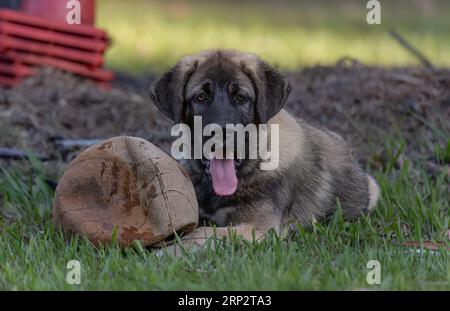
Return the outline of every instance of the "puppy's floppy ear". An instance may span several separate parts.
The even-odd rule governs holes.
[[[259,123],[264,124],[272,117],[280,111],[284,105],[290,93],[291,89],[290,83],[283,74],[282,74],[275,68],[256,57],[254,58],[248,59],[242,62],[244,72],[251,78],[257,93],[256,104],[255,108]]]
[[[168,71],[158,80],[153,83],[151,87],[150,94],[151,99],[159,109],[163,113],[174,121],[174,123],[179,123],[183,120],[185,101],[184,97],[185,95],[185,87],[188,82],[190,77],[194,72],[197,66],[197,60],[191,57],[186,57],[177,64],[177,65]]]

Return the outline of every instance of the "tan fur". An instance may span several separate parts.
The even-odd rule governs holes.
[[[274,137],[279,140],[279,149],[284,151],[279,153],[279,169],[283,169],[288,168],[291,163],[297,159],[297,157],[301,156],[301,146],[304,139],[303,135],[304,135],[303,129],[295,118],[283,109],[279,113],[269,120],[269,138],[271,138],[270,131],[270,125],[275,124],[279,124],[279,137]]]

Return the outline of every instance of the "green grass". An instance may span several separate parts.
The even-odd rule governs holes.
[[[300,66],[315,64],[333,64],[345,55],[369,64],[390,65],[407,65],[418,64],[417,60],[388,35],[389,29],[395,29],[420,50],[436,65],[450,66],[450,30],[449,26],[450,10],[450,3],[444,0],[436,1],[424,8],[418,5],[419,1],[382,1],[382,25],[367,25],[366,20],[367,11],[365,7],[366,1],[347,0],[343,1],[249,1],[239,3],[235,1],[147,1],[140,0],[128,1],[125,6],[123,1],[113,0],[100,0],[98,6],[98,25],[108,31],[113,40],[111,48],[107,54],[107,65],[114,68],[138,71],[161,71],[174,64],[181,56],[209,48],[230,48],[257,53],[270,62],[278,64],[284,69],[295,69]]]
[[[382,196],[377,209],[370,215],[351,223],[344,221],[338,212],[328,224],[316,224],[311,232],[300,229],[296,234],[283,239],[272,234],[260,243],[245,243],[237,241],[184,254],[179,259],[167,254],[159,258],[153,251],[140,248],[121,250],[115,246],[96,249],[85,239],[78,237],[68,241],[55,229],[51,220],[51,207],[54,194],[44,181],[48,173],[43,164],[33,159],[32,170],[23,170],[21,166],[0,171],[0,290],[27,289],[55,290],[139,289],[246,290],[357,289],[427,289],[450,290],[449,252],[442,248],[436,253],[422,248],[419,253],[400,244],[406,241],[443,241],[449,228],[450,176],[444,171],[436,177],[429,175],[420,159],[411,163],[406,160],[399,170],[396,163],[406,141],[401,137],[390,138],[385,143],[384,149],[388,156],[384,166],[372,172],[381,186]],[[438,65],[450,66],[450,37],[448,23],[450,8],[448,1],[436,1],[437,6],[430,11],[421,10],[411,1],[382,1],[382,26],[368,26],[365,22],[365,1],[311,1],[281,5],[252,3],[237,6],[235,2],[200,1],[184,2],[129,1],[99,0],[98,24],[108,30],[113,39],[113,45],[107,55],[107,65],[122,70],[159,72],[173,64],[180,56],[207,48],[224,47],[255,52],[286,69],[317,63],[330,64],[343,56],[354,57],[365,63],[388,65],[408,65],[418,63],[386,34],[389,28],[395,28]],[[381,262],[381,285],[366,284],[367,262],[373,258]],[[81,262],[81,285],[66,284],[67,262],[74,259]],[[447,144],[436,145],[434,158],[448,166],[450,155],[450,142],[448,131],[439,135]]]
[[[424,249],[419,253],[400,244],[406,241],[445,241],[445,233],[449,228],[449,209],[448,176],[445,172],[433,179],[422,169],[412,170],[407,160],[401,169],[395,169],[398,145],[391,141],[387,146],[390,157],[384,168],[374,174],[382,189],[382,197],[378,207],[372,214],[351,223],[344,221],[339,212],[326,224],[316,224],[312,230],[306,231],[301,228],[290,237],[282,239],[271,233],[266,240],[259,243],[244,243],[238,240],[196,251],[189,251],[178,258],[168,254],[158,258],[154,251],[139,247],[122,250],[115,246],[96,249],[87,240],[78,237],[68,241],[54,227],[51,220],[51,207],[53,194],[44,181],[45,169],[39,162],[33,161],[33,170],[28,174],[20,173],[16,170],[3,170],[0,174],[0,191],[3,195],[0,229],[0,290],[26,289],[55,290],[105,289],[120,290],[148,289],[163,290],[185,289],[196,290],[242,290],[365,289],[427,290],[431,289],[450,290],[449,252],[442,248],[437,253]],[[373,259],[379,260],[382,269],[380,286],[366,284],[367,262]],[[67,262],[73,259],[81,262],[81,285],[66,284]],[[439,156],[449,156],[439,149]]]

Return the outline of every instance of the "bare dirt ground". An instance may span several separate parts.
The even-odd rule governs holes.
[[[402,68],[385,68],[365,66],[354,60],[345,59],[332,66],[318,66],[306,68],[298,72],[288,73],[293,89],[285,108],[297,116],[316,124],[323,125],[342,134],[353,147],[362,163],[368,163],[376,167],[384,164],[386,143],[390,137],[405,141],[404,157],[425,160],[432,172],[446,169],[432,159],[436,143],[445,148],[450,133],[450,69],[433,69],[420,67]],[[28,148],[39,154],[61,159],[61,153],[54,145],[55,138],[77,139],[104,138],[120,135],[131,135],[145,138],[167,151],[170,146],[170,121],[159,113],[147,96],[149,85],[157,77],[151,74],[135,77],[119,73],[111,91],[100,90],[92,83],[67,74],[44,68],[39,76],[26,80],[18,87],[11,89],[0,89],[0,147]],[[62,159],[68,162],[76,152],[69,156],[65,154]]]

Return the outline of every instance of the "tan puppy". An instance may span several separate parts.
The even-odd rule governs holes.
[[[345,218],[351,219],[374,208],[379,196],[379,188],[375,180],[361,169],[344,140],[338,134],[323,128],[314,127],[292,116],[282,108],[289,94],[290,84],[278,71],[254,55],[228,50],[213,50],[186,57],[152,85],[151,98],[161,111],[178,123],[182,122],[193,128],[193,116],[202,116],[204,124],[216,123],[224,127],[228,124],[278,124],[279,136],[274,138],[279,145],[278,166],[275,170],[260,170],[261,159],[230,160],[204,159],[182,160],[181,164],[186,168],[195,187],[200,209],[200,222],[203,226],[182,238],[189,244],[202,244],[210,235],[229,236],[229,225],[237,234],[245,239],[259,238],[272,228],[279,233],[293,225],[310,226],[314,220],[320,221],[334,212],[339,202]]]

